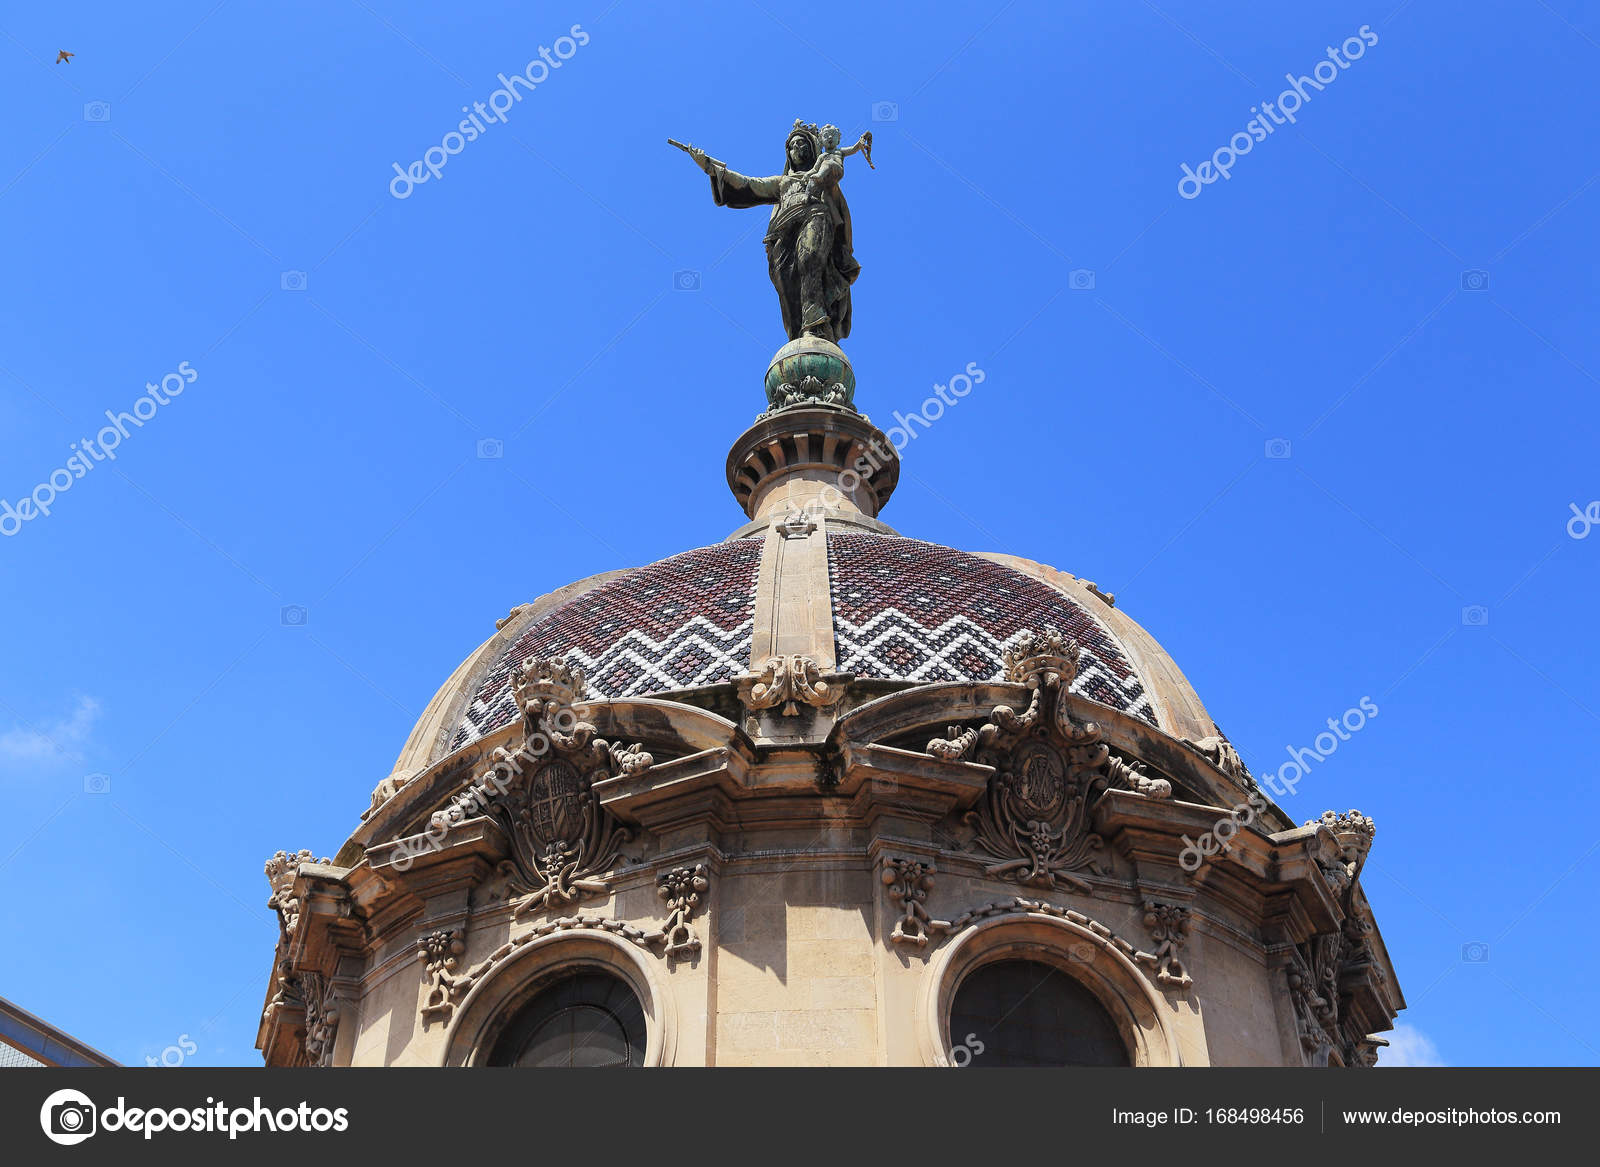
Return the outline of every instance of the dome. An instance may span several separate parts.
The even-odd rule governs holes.
[[[968,552],[901,535],[878,518],[895,489],[911,418],[881,430],[854,407],[855,375],[836,339],[849,333],[848,279],[858,270],[847,249],[772,263],[789,337],[765,376],[767,408],[732,444],[725,465],[726,483],[748,522],[719,543],[578,581],[512,609],[437,691],[355,829],[331,860],[281,850],[265,864],[280,932],[258,1043],[269,1065],[489,1065],[569,1063],[576,1043],[534,1041],[554,1013],[580,1006],[630,1019],[604,1046],[614,1061],[645,1065],[967,1065],[978,1025],[992,1065],[1372,1065],[1382,1030],[1404,1005],[1358,879],[1376,827],[1364,814],[1330,812],[1300,828],[1269,801],[1165,650],[1092,582],[1014,555]],[[1071,1026],[1041,1023],[998,1000],[1051,977],[1047,1013],[1072,1016]],[[710,176],[716,201],[752,205],[750,182],[686,146]],[[831,125],[804,132],[837,144]]]
[[[1003,650],[1022,630],[1055,627],[1078,642],[1084,654],[1072,692],[1176,735],[1198,740],[1218,733],[1193,691],[1165,652],[1091,583],[1021,558],[967,552],[893,534],[849,530],[828,532],[826,562],[836,669],[859,679],[895,684],[998,681],[1004,674]],[[729,682],[749,670],[764,539],[750,535],[675,555],[648,565],[593,577],[514,610],[497,635],[466,660],[434,700],[396,769],[414,771],[507,725],[519,717],[511,686],[511,670],[531,658],[559,658],[584,672],[592,696],[609,699],[674,694]]]

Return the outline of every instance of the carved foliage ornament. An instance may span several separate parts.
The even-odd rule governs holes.
[[[1334,859],[1321,861],[1322,868],[1336,894],[1343,896],[1356,884],[1375,835],[1375,822],[1353,809],[1342,814],[1329,810],[1315,820],[1308,821],[1305,825],[1318,828],[1319,833],[1329,837],[1338,851]]]
[[[692,926],[693,916],[710,887],[706,865],[698,863],[690,867],[678,867],[662,873],[657,877],[658,893],[668,908],[668,916],[662,932],[664,955],[671,959],[700,952],[701,943]]]
[[[334,1045],[341,1014],[339,995],[328,978],[314,971],[305,971],[298,976],[300,993],[305,1009],[305,1031],[304,1048],[309,1064],[316,1067],[325,1067],[333,1065]]]
[[[432,1020],[448,1020],[465,996],[491,971],[525,944],[557,933],[591,931],[609,933],[644,950],[656,950],[669,959],[700,951],[701,943],[690,925],[694,912],[709,890],[709,872],[703,863],[662,873],[658,878],[658,891],[670,911],[664,928],[648,931],[619,920],[593,916],[560,917],[543,921],[505,943],[473,967],[461,973],[456,971],[465,953],[464,937],[459,929],[440,929],[418,938],[418,955],[426,970],[425,994],[421,1013],[425,1025]]]
[[[575,709],[585,690],[584,673],[557,659],[531,660],[513,673],[513,693],[524,715],[525,740],[514,750],[496,748],[487,767],[456,800],[453,815],[487,814],[501,824],[512,844],[512,858],[500,866],[514,894],[522,895],[514,910],[518,916],[529,910],[570,903],[606,891],[606,884],[593,876],[613,866],[620,845],[632,835],[601,807],[592,791],[593,783],[615,776],[637,774],[649,767],[653,758],[638,744],[620,746],[599,737],[596,725],[581,719]]]
[[[265,862],[264,871],[272,890],[267,906],[277,913],[280,926],[280,941],[287,941],[297,931],[301,907],[300,899],[293,895],[293,887],[300,865],[304,863],[330,863],[329,858],[315,859],[311,850],[303,849],[297,852],[278,851]]]
[[[1154,968],[1157,981],[1164,986],[1188,987],[1193,980],[1177,955],[1186,941],[1190,926],[1190,909],[1184,906],[1147,901],[1144,906],[1144,922],[1157,946],[1154,953],[1137,953],[1135,959]]]
[[[925,947],[931,938],[930,927],[934,923],[925,906],[937,870],[932,862],[885,857],[882,864],[881,877],[888,890],[889,897],[902,914],[895,924],[890,938],[893,943]]]
[[[1011,877],[1031,886],[1054,887],[1061,881],[1085,891],[1091,886],[1073,871],[1102,869],[1098,858],[1104,841],[1090,829],[1088,807],[1093,796],[1108,787],[1125,787],[1155,799],[1171,798],[1170,782],[1150,778],[1135,767],[1111,755],[1095,723],[1075,724],[1068,714],[1064,698],[1076,674],[1081,648],[1052,627],[1041,635],[1024,630],[1004,652],[1007,681],[1026,685],[1030,692],[1029,706],[1020,714],[1007,705],[997,706],[983,725],[962,730],[951,726],[948,737],[930,741],[927,752],[947,760],[972,760],[995,769],[979,808],[967,816],[980,846],[1001,861],[987,867],[987,874]]]
[[[420,1012],[425,1027],[432,1020],[449,1018],[468,984],[467,975],[455,973],[465,950],[464,937],[460,929],[440,929],[425,934],[417,941],[418,958],[424,965],[427,977],[424,1000]]]

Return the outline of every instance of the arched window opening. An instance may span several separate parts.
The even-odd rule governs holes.
[[[1092,991],[1066,973],[1050,965],[1034,961],[1012,960],[988,964],[971,973],[960,983],[951,1009],[949,1033],[951,1061],[958,1065],[1007,1067],[1130,1066],[1128,1049],[1111,1016]]]
[[[643,1008],[631,988],[619,979],[606,973],[584,970],[565,977],[544,988],[508,1022],[494,1044],[486,1064],[494,1066],[569,1067],[642,1066],[646,1047],[646,1026]]]

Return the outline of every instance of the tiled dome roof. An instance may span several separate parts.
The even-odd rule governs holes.
[[[827,556],[838,670],[864,677],[922,682],[998,680],[1003,676],[1002,647],[1024,628],[1056,627],[1079,642],[1084,654],[1073,692],[1157,725],[1148,685],[1117,635],[1089,607],[1040,579],[980,556],[898,536],[858,533],[829,533]],[[512,722],[518,716],[509,681],[512,667],[534,656],[557,656],[583,669],[595,696],[627,697],[675,691],[728,680],[749,670],[754,604],[764,539],[751,536],[691,551],[619,575],[536,617],[487,667],[455,727],[449,748],[456,749]]]
[[[1113,633],[1083,605],[1043,582],[983,557],[912,539],[858,534],[838,534],[829,536],[828,550],[838,668],[858,676],[928,682],[1000,680],[1003,676],[1002,648],[1023,629],[1057,628],[1077,641],[1083,653],[1073,691],[1106,705],[1157,723],[1144,683]]]

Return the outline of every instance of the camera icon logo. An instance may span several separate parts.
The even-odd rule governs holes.
[[[1290,440],[1286,438],[1273,438],[1266,441],[1264,447],[1265,457],[1269,459],[1281,460],[1290,459],[1292,451],[1292,445]]]
[[[99,772],[86,775],[83,781],[83,788],[85,793],[99,795],[111,793],[111,776]]]
[[[1489,273],[1481,269],[1464,270],[1461,276],[1461,288],[1465,291],[1482,291],[1488,289],[1490,280]]]
[[[44,1133],[53,1143],[69,1146],[79,1144],[97,1132],[97,1108],[89,1097],[75,1089],[62,1089],[51,1093],[41,1106],[40,1121]]]
[[[294,270],[281,272],[280,283],[281,290],[292,292],[304,292],[307,287],[307,275],[304,271]]]
[[[1092,290],[1096,288],[1096,272],[1089,269],[1074,269],[1069,274],[1069,287],[1075,291]]]
[[[1461,960],[1466,963],[1488,963],[1490,953],[1489,944],[1482,942],[1470,942],[1463,945]]]
[[[871,109],[871,119],[875,122],[893,122],[898,121],[900,112],[898,103],[889,101],[879,101],[873,103]]]
[[[1086,941],[1077,941],[1068,946],[1068,958],[1071,963],[1093,964],[1096,959],[1096,946]]]
[[[685,269],[675,272],[673,276],[673,288],[678,291],[697,291],[701,289],[701,272],[694,270]]]
[[[92,123],[104,123],[111,121],[111,106],[108,102],[100,101],[92,101],[85,104],[83,108],[83,120]]]
[[[485,438],[478,441],[476,445],[476,455],[478,459],[483,460],[502,459],[504,452],[504,444],[503,440],[492,438]]]
[[[1462,608],[1462,624],[1466,626],[1475,627],[1487,626],[1489,622],[1489,612],[1486,606],[1480,605],[1469,605]]]
[[[304,627],[308,622],[308,611],[305,607],[298,605],[288,605],[281,608],[280,613],[281,624],[286,627]]]

